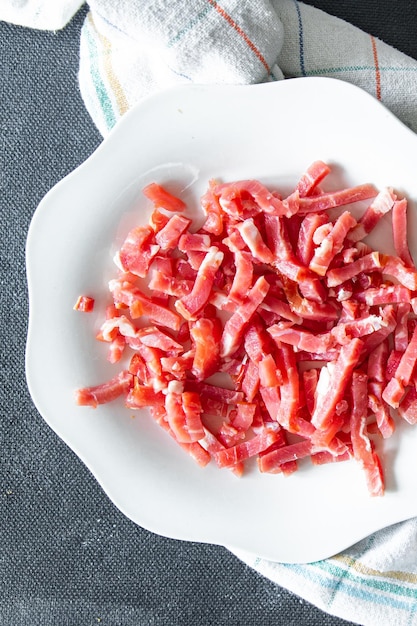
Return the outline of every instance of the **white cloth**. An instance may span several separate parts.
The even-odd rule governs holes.
[[[417,132],[417,62],[368,34],[343,21],[295,0],[201,0],[168,2],[164,0],[90,0],[90,10],[81,32],[79,83],[86,107],[104,137],[125,112],[144,97],[172,85],[190,82],[248,84],[299,76],[332,76],[358,85],[380,100],[413,130]],[[378,532],[332,558],[305,565],[275,563],[234,550],[235,555],[265,576],[309,601],[325,611],[364,626],[417,626],[417,518]],[[82,3],[77,0],[4,0],[0,7],[0,19],[37,28],[59,28]]]
[[[85,1],[83,0],[1,0],[0,7],[0,20],[9,22],[21,26],[44,30],[58,30],[64,27]]]

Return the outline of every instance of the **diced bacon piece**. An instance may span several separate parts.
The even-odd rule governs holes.
[[[352,409],[350,422],[351,436],[354,458],[358,461],[365,472],[369,493],[373,496],[382,496],[384,492],[384,482],[378,457],[374,451],[366,431],[367,411],[368,404],[367,391],[367,377],[365,373],[357,371],[352,374]]]
[[[355,293],[353,297],[360,302],[362,302],[370,306],[376,306],[394,303],[409,303],[411,298],[409,289],[403,286],[404,285],[383,285],[378,288],[373,288],[365,289],[364,291]]]
[[[267,329],[274,340],[279,343],[280,342],[291,345],[298,350],[317,353],[318,354],[326,352],[335,345],[331,333],[317,334],[294,327],[286,327],[279,323],[272,326]]]
[[[133,384],[133,376],[128,370],[123,370],[108,381],[97,385],[78,389],[76,393],[76,403],[81,406],[88,406],[95,408],[99,405],[113,401],[119,397],[127,394]]]
[[[381,329],[376,331],[369,335],[363,337],[363,357],[372,352],[379,344],[387,339],[395,329],[396,323],[396,317],[393,305],[388,305],[383,308],[381,315],[383,321]]]
[[[148,316],[154,323],[175,330],[179,329],[181,322],[180,316],[166,307],[159,305],[154,302],[136,287],[132,286],[131,284],[122,282],[116,279],[109,282],[109,288],[116,302],[121,302],[129,307],[133,318],[141,317],[143,315]]]
[[[381,381],[371,380],[368,379],[368,404],[369,408],[375,415],[377,427],[383,438],[389,438],[393,433],[395,429],[395,423],[390,413],[389,405],[383,400],[382,395],[385,383]]]
[[[296,461],[307,457],[311,455],[313,447],[311,441],[306,440],[295,443],[282,446],[266,452],[259,457],[258,462],[259,470],[264,473],[280,473],[282,464],[291,461]]]
[[[216,318],[201,318],[196,321],[190,323],[190,335],[193,343],[194,353],[194,357],[191,370],[197,380],[203,380],[218,371],[219,361],[220,341],[222,330],[221,321]]]
[[[221,453],[227,449],[211,431],[207,428],[205,428],[205,437],[201,441],[201,443],[208,452],[213,459],[217,466],[220,467],[218,458],[217,454]],[[245,462],[241,461],[229,467],[235,475],[240,477],[243,473],[244,469],[244,463]]]
[[[329,165],[320,160],[317,160],[311,164],[301,177],[296,186],[299,193],[300,197],[304,197],[310,195],[311,193],[317,186],[331,171]]]
[[[169,383],[165,396],[165,402],[166,418],[168,423],[178,442],[184,443],[188,443],[192,441],[191,437],[187,429],[186,418],[183,406],[182,399],[183,385],[177,381],[173,381]]]
[[[410,252],[408,244],[407,229],[407,200],[404,198],[394,202],[392,209],[392,220],[394,245],[396,253],[406,266],[415,269],[415,265]]]
[[[319,370],[316,368],[311,368],[302,372],[302,381],[305,400],[310,417],[314,409],[316,390],[319,374]]]
[[[254,361],[249,360],[245,368],[244,374],[241,385],[241,388],[245,395],[246,400],[249,402],[253,402],[259,389],[260,380],[259,377],[259,369]]]
[[[263,302],[260,306],[261,309],[275,313],[281,318],[283,318],[297,324],[301,324],[303,320],[300,316],[293,312],[287,302],[283,300],[276,298],[268,293]]]
[[[380,382],[385,382],[385,370],[388,358],[388,345],[386,341],[382,342],[371,351],[368,358],[368,372],[367,372],[369,380],[372,380]]]
[[[396,197],[391,188],[385,188],[378,193],[363,215],[360,219],[357,225],[349,234],[348,238],[350,242],[356,242],[361,240],[372,231],[381,218],[392,209]]]
[[[312,213],[305,216],[302,221],[300,226],[296,250],[296,254],[300,261],[307,267],[311,261],[315,249],[315,245],[313,240],[314,234],[318,228],[327,222],[327,215],[323,213]]]
[[[385,376],[382,380],[389,381],[394,377],[404,351],[398,351],[394,349],[390,353],[386,363]]]
[[[192,233],[188,231],[181,235],[178,244],[178,249],[184,252],[192,250],[195,251],[207,252],[211,245],[211,240],[210,235],[202,233]]]
[[[155,239],[161,250],[166,251],[175,248],[178,244],[179,240],[182,235],[191,224],[191,220],[186,218],[182,215],[179,215],[175,213],[161,230],[156,234]]]
[[[280,397],[280,389],[278,386],[272,387],[264,387],[260,386],[259,391],[267,412],[269,416],[272,421],[276,422],[278,416],[281,398]]]
[[[246,252],[237,250],[234,254],[235,272],[230,290],[228,295],[229,299],[238,302],[242,302],[245,298],[252,284],[253,272],[253,265],[251,255]]]
[[[149,283],[149,288],[154,291],[164,294],[181,298],[190,293],[193,287],[194,281],[183,279],[179,282],[178,277],[171,276],[167,276],[161,272],[157,271],[154,271]]]
[[[336,406],[343,398],[347,387],[350,383],[353,371],[359,361],[362,352],[363,342],[359,338],[354,338],[350,343],[341,347],[338,357],[333,365],[329,364],[321,369],[318,383],[316,391],[315,405],[311,420],[312,424],[318,429],[326,429],[333,417]]]
[[[220,206],[226,215],[238,220],[243,220],[254,216],[261,212],[269,213],[273,213],[281,215],[286,213],[286,209],[282,201],[273,194],[261,183],[255,180],[244,180],[231,183],[222,184],[217,186],[214,191],[218,197]]]
[[[408,325],[408,321],[411,309],[411,303],[399,303],[397,306],[397,323],[394,332],[394,344],[395,350],[403,352],[406,350],[408,343],[409,338]]]
[[[136,352],[132,356],[130,360],[129,367],[129,372],[135,376],[140,381],[146,384],[151,384],[148,378],[148,370],[145,362],[143,358]]]
[[[335,339],[340,345],[342,345],[350,341],[354,337],[359,337],[363,338],[367,335],[372,335],[385,327],[387,323],[381,315],[370,314],[361,318],[357,318],[351,321],[340,322],[329,331],[329,335]]]
[[[160,391],[156,392],[153,388],[139,383],[136,380],[135,383],[128,393],[126,400],[126,405],[128,408],[135,409],[157,405],[164,406],[165,402],[165,395]]]
[[[197,463],[201,467],[205,467],[211,460],[211,454],[203,447],[199,441],[189,442],[179,442],[166,420],[166,412],[164,408],[157,405],[150,407],[149,408],[150,413],[159,426],[169,434],[183,450],[185,450]]]
[[[186,208],[186,204],[181,199],[167,191],[166,188],[156,183],[151,183],[142,189],[142,191],[146,197],[150,200],[156,208],[162,208],[168,211],[175,212],[181,212]]]
[[[408,387],[405,395],[398,407],[398,412],[401,417],[411,425],[417,424],[417,391],[414,385],[413,387]]]
[[[238,430],[246,433],[252,425],[257,409],[257,404],[249,402],[238,402],[236,406],[237,409],[236,414],[231,420],[232,426]]]
[[[129,272],[142,278],[146,276],[151,262],[159,251],[159,247],[155,242],[154,235],[154,231],[150,225],[145,226],[139,226],[131,230],[128,234],[118,253],[115,258],[116,264],[125,272]]]
[[[243,442],[232,447],[214,453],[215,460],[219,467],[230,467],[235,465],[235,464],[258,455],[261,452],[265,450],[273,444],[280,436],[279,432],[265,428],[260,433],[251,439]]]
[[[258,260],[264,263],[272,263],[273,259],[273,254],[263,240],[261,234],[255,224],[253,218],[248,218],[236,226],[244,242],[254,257]]]
[[[206,216],[206,220],[202,228],[207,232],[218,236],[222,234],[224,223],[223,217],[224,217],[222,209],[219,203],[219,199],[214,190],[217,186],[217,182],[214,180],[209,180],[209,187],[206,193],[201,198],[201,206]]]
[[[298,369],[294,351],[288,346],[284,344],[279,348],[281,367],[281,373],[284,381],[280,387],[280,402],[276,419],[278,423],[290,432],[298,432],[297,423],[297,414],[300,407],[300,390]]]
[[[326,302],[322,303],[313,301],[306,298],[301,297],[298,290],[298,286],[296,282],[283,277],[284,289],[287,300],[293,312],[305,320],[316,320],[328,322],[334,321],[338,319],[339,315],[334,303],[330,302]]]
[[[169,334],[154,326],[148,326],[138,330],[135,336],[140,342],[146,346],[157,348],[165,352],[169,352],[177,356],[183,350],[183,346],[172,338]]]
[[[77,299],[77,300],[73,308],[77,311],[89,313],[93,311],[95,303],[95,299],[89,296],[85,295],[80,295]]]
[[[393,378],[389,381],[382,394],[383,399],[393,408],[398,408],[405,391],[405,387],[409,385],[411,379],[414,371],[417,359],[417,326],[416,326],[405,351],[402,355],[394,374]]]
[[[377,195],[377,189],[371,184],[365,184],[354,187],[343,189],[338,191],[321,194],[323,195],[300,198],[299,203],[299,213],[302,215],[312,212],[318,212],[372,198]]]
[[[264,224],[267,244],[273,255],[275,261],[282,261],[284,260],[291,261],[295,260],[295,256],[288,233],[286,222],[284,217],[275,215],[266,214],[264,217]]]
[[[185,417],[186,428],[191,441],[197,441],[201,439],[205,436],[204,428],[201,419],[202,407],[199,395],[198,393],[190,391],[184,391],[182,394],[182,404]]]
[[[417,291],[417,272],[414,268],[406,267],[402,260],[397,257],[393,257],[388,255],[382,255],[383,265],[383,272],[395,278],[401,284],[412,291]]]
[[[356,221],[349,211],[345,211],[338,217],[331,230],[324,238],[319,246],[315,250],[312,258],[309,264],[309,268],[321,276],[325,275],[329,266],[335,255],[341,251],[343,247],[345,239],[350,230],[356,225]]]
[[[155,233],[157,233],[167,224],[169,220],[169,216],[163,213],[156,208],[152,213],[149,220],[149,224],[152,228]]]
[[[181,355],[175,356],[162,356],[160,360],[161,365],[162,373],[167,373],[178,380],[185,380],[189,371],[190,371],[193,363],[194,357],[193,351],[189,351]]]
[[[212,246],[206,254],[198,270],[195,282],[191,293],[176,301],[175,306],[178,312],[186,319],[193,319],[205,306],[209,300],[216,273],[222,263],[224,255],[216,246]]]
[[[187,389],[195,391],[199,393],[203,406],[204,411],[206,411],[206,407],[205,403],[207,399],[216,401],[228,405],[233,405],[244,400],[244,394],[241,392],[236,390],[223,387],[204,382],[193,381],[189,380],[187,383]]]
[[[137,332],[136,328],[130,319],[124,315],[120,315],[117,317],[109,318],[104,321],[100,328],[96,338],[102,341],[112,342],[119,334],[124,337],[135,337]]]
[[[120,361],[123,355],[126,345],[126,341],[124,337],[118,334],[110,343],[107,358],[110,363],[116,363]]]
[[[275,387],[283,382],[282,377],[280,373],[277,369],[277,365],[272,354],[270,352],[260,360],[258,366],[259,370],[259,374],[260,384],[264,387]]]
[[[326,275],[326,280],[328,287],[334,287],[339,285],[363,272],[369,272],[375,269],[379,270],[382,266],[379,252],[371,252],[371,253],[361,257],[343,266],[329,270]]]
[[[263,276],[260,276],[250,290],[245,300],[236,310],[230,318],[225,323],[221,340],[220,357],[224,358],[233,354],[239,346],[247,326],[258,307],[262,302],[269,290],[269,285]]]

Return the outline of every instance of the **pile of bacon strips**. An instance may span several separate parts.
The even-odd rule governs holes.
[[[203,467],[212,460],[220,468],[229,468],[240,477],[248,459],[255,459],[260,472],[292,474],[306,456],[315,464],[355,459],[363,470],[370,495],[384,495],[384,476],[376,442],[391,436],[399,419],[417,423],[417,399],[415,366],[417,357],[417,272],[407,244],[407,202],[388,188],[378,190],[371,183],[326,193],[321,186],[331,167],[319,160],[306,169],[292,193],[284,198],[254,179],[221,184],[212,180],[200,201],[204,225],[197,229],[186,215],[184,202],[154,182],[142,190],[154,206],[149,222],[130,231],[115,258],[118,270],[108,286],[112,298],[97,338],[109,344],[108,360],[119,365],[118,372],[109,382],[77,390],[77,404],[95,406],[122,396],[128,409],[147,408],[154,419]],[[395,254],[386,254],[371,248],[364,240],[383,216],[391,221]],[[94,305],[94,295],[80,296],[75,309],[88,312]],[[345,205],[366,207],[357,220]]]

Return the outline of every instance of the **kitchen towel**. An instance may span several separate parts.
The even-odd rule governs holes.
[[[81,33],[79,82],[86,107],[104,137],[125,112],[144,97],[169,86],[190,82],[247,84],[307,76],[330,76],[353,83],[365,89],[389,108],[410,128],[417,132],[417,62],[370,35],[337,18],[295,0],[248,1],[236,0],[194,0],[136,2],[132,0],[89,0],[90,9]],[[235,555],[258,572],[309,601],[325,611],[364,626],[417,626],[417,519],[412,519],[375,533],[334,557],[309,564],[282,564],[254,557],[242,551],[234,551]],[[35,28],[61,29],[82,3],[74,0],[3,0],[0,9],[0,19]]]

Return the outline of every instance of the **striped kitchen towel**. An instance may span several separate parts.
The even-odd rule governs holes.
[[[410,128],[417,132],[417,62],[370,35],[337,18],[295,0],[186,0],[137,2],[133,0],[89,0],[90,10],[81,31],[79,83],[86,107],[104,137],[125,112],[146,96],[173,85],[191,82],[247,84],[278,80],[288,77],[330,76],[353,83],[365,89],[389,108]],[[327,612],[364,626],[417,626],[417,518],[377,532],[334,557],[309,564],[283,564],[254,557],[242,551],[232,550],[236,556],[260,573]],[[34,27],[48,24],[48,17],[61,9],[61,25],[81,3],[74,0],[2,0],[0,18]],[[8,11],[12,6],[18,11],[27,8],[26,16]]]
[[[195,0],[191,3],[185,0],[169,3],[164,0],[140,3],[129,0],[89,0],[90,10],[81,34],[80,88],[88,110],[102,134],[106,135],[123,113],[144,97],[169,86],[188,82],[248,84],[291,77],[312,76],[330,76],[351,82],[369,91],[412,129],[417,131],[417,61],[399,52],[376,38],[341,20],[295,0],[221,0]]]

